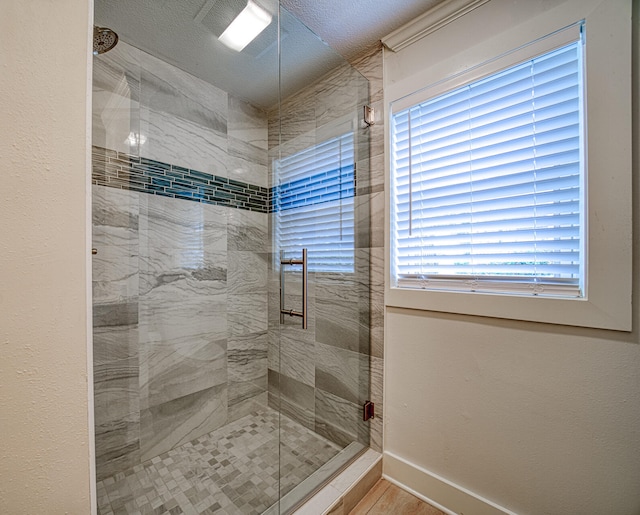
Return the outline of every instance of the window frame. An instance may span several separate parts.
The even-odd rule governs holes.
[[[386,229],[387,254],[386,259],[385,305],[395,307],[627,331],[631,331],[631,217],[631,5],[629,1],[611,2],[604,0],[568,0],[551,7],[542,0],[534,0],[518,6],[506,0],[493,0],[394,54],[385,50],[385,113],[387,185],[386,213],[390,220],[392,195],[390,137],[391,104],[428,86],[435,87],[448,82],[447,89],[456,81],[461,85],[488,74],[483,65],[497,61],[495,56],[526,50],[528,44],[583,20],[586,28],[585,55],[585,117],[588,122],[586,153],[585,215],[588,219],[586,239],[586,296],[581,298],[564,298],[506,295],[498,293],[416,290],[394,287],[391,275],[392,237],[389,223]],[[478,41],[469,48],[458,35],[472,32]]]
[[[580,157],[577,168],[579,174],[578,191],[579,199],[578,228],[579,234],[577,242],[580,258],[579,263],[575,265],[579,273],[579,278],[572,281],[528,274],[520,279],[519,274],[503,275],[456,273],[445,275],[438,273],[409,277],[404,274],[395,275],[397,268],[393,266],[392,275],[395,287],[414,289],[431,289],[461,291],[482,291],[501,294],[557,296],[562,297],[584,297],[583,279],[585,275],[584,264],[584,144],[585,131],[583,113],[584,109],[582,76],[584,72],[583,65],[584,42],[583,23],[581,22],[526,46],[527,58],[516,62],[511,53],[520,54],[518,51],[506,54],[491,63],[493,68],[500,68],[491,71],[480,78],[467,82],[464,86],[446,89],[451,80],[444,81],[445,91],[434,93],[430,87],[392,103],[390,115],[391,125],[390,129],[391,145],[396,145],[395,117],[413,110],[426,103],[437,102],[451,94],[460,94],[469,85],[473,86],[486,80],[491,80],[515,69],[528,70],[532,62],[546,59],[550,54],[571,47],[577,51],[576,62],[579,70],[578,81],[579,91],[577,96],[579,108],[578,144]],[[398,255],[406,252],[409,248],[397,246],[398,238],[395,215],[409,216],[414,224],[421,225],[419,215],[413,216],[412,210],[397,210],[397,191],[396,162],[391,155],[392,205],[392,265],[397,263]],[[411,184],[412,180],[404,172],[400,175]],[[434,259],[444,258],[444,254],[433,254]],[[576,244],[573,239],[568,245],[575,249]],[[408,175],[413,177],[414,171],[409,169]],[[476,233],[472,231],[468,236],[473,237]],[[463,77],[470,75],[470,71],[464,73]],[[487,68],[487,62],[479,67]],[[393,109],[398,103],[401,109]],[[404,139],[400,144],[408,144]],[[470,260],[476,254],[470,254]],[[515,256],[519,261],[521,255]],[[440,225],[442,229],[448,226]],[[501,268],[496,264],[495,269]],[[539,148],[534,144],[532,148]]]

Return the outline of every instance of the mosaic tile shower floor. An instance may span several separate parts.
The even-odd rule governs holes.
[[[280,471],[278,464],[278,412],[269,409],[250,415],[165,453],[127,471],[97,482],[98,515],[229,514],[258,514],[263,512],[277,500],[280,493],[285,494],[341,450],[338,446],[285,416],[280,414],[282,437],[281,460]],[[279,493],[278,478],[282,474]]]

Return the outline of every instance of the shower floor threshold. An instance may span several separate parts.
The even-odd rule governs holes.
[[[352,442],[327,462],[296,486],[266,511],[263,515],[289,515],[293,513],[308,499],[315,494],[339,474],[348,465],[365,452],[369,448],[358,442]]]
[[[303,496],[310,494],[322,478],[329,479],[331,474],[349,453],[343,453],[341,447],[274,410],[267,408],[263,411],[251,414],[130,469],[99,481],[97,487],[99,515],[156,515],[249,514],[276,513],[286,506],[291,507]],[[283,443],[279,445],[279,425]],[[280,510],[272,511],[281,504]],[[311,475],[318,480],[308,479]]]

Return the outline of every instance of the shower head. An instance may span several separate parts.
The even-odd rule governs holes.
[[[93,54],[96,55],[105,53],[112,49],[118,43],[118,36],[112,29],[94,26],[93,47]]]

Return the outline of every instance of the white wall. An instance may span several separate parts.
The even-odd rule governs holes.
[[[89,32],[92,2],[81,0],[3,0],[0,7],[0,168],[2,198],[0,212],[0,513],[15,514],[67,513],[84,515],[91,512],[91,433],[87,361],[88,315],[87,265],[89,260],[87,206],[87,131],[89,59]]]
[[[508,511],[525,514],[640,514],[640,340],[638,308],[634,307],[633,332],[627,333],[386,307],[384,471],[387,476],[458,513],[472,514]],[[634,306],[638,305],[640,286],[640,218],[637,206],[634,215]],[[634,78],[634,145],[640,128],[637,100],[640,84],[637,65]],[[634,63],[639,63],[638,2],[634,1]],[[634,205],[640,205],[640,189],[637,180],[633,190]],[[637,179],[639,171],[637,147],[634,151],[633,173]],[[487,502],[473,502],[473,495],[484,498]],[[525,2],[513,1],[512,5],[531,6]]]
[[[640,509],[639,473],[640,423],[639,401],[640,347],[637,333],[631,336],[499,320],[392,309],[387,312],[387,339],[385,362],[385,394],[386,418],[384,450],[490,500],[516,513],[541,514],[638,514]],[[439,491],[420,492],[438,500]],[[444,497],[441,503],[456,510]],[[400,477],[403,483],[413,479]],[[419,484],[409,485],[421,491]]]

